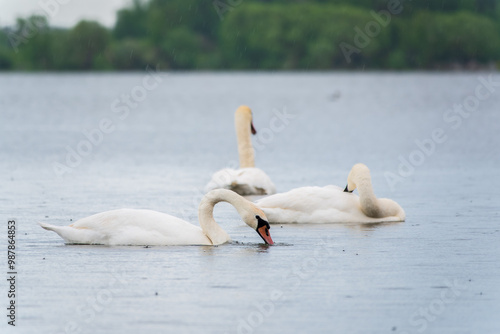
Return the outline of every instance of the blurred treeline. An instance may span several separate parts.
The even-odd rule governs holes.
[[[18,19],[16,27],[4,27],[0,32],[0,70],[143,70],[148,64],[165,69],[326,69],[349,68],[398,69],[427,69],[461,67],[479,67],[496,65],[500,58],[500,0],[401,0],[402,12],[390,16],[390,21],[385,27],[376,21],[371,11],[387,10],[394,0],[153,0],[146,2],[135,0],[130,6],[118,11],[116,25],[110,30],[96,22],[82,21],[70,29],[52,28],[44,15]],[[364,37],[357,36],[356,27],[363,31]],[[349,62],[343,53],[350,49]],[[366,26],[370,21],[372,30],[366,32]],[[342,50],[341,44],[347,46],[352,48]]]

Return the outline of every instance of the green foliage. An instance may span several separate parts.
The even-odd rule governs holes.
[[[4,70],[11,69],[13,66],[13,61],[12,52],[10,49],[9,41],[8,40],[7,33],[4,31],[0,30],[0,70]]]
[[[215,38],[219,18],[213,6],[212,1],[208,0],[151,0],[149,6],[147,15],[148,29],[148,33],[155,42],[159,42],[168,36],[170,30],[180,28],[190,30],[194,33],[206,36],[209,38]]]
[[[143,42],[147,52],[136,51],[141,54],[143,61],[158,63],[164,68],[183,69],[213,67],[217,62],[213,55],[218,51],[213,52],[216,41],[216,35],[219,19],[211,1],[187,0],[153,0],[147,5],[142,5],[136,0],[131,8],[119,11],[117,21],[113,33],[118,38],[140,38]],[[123,61],[118,64],[112,63],[119,68],[129,65],[123,65]],[[117,52],[115,45],[113,52]]]
[[[408,30],[401,44],[409,60],[410,65],[423,68],[428,68],[440,64],[448,62],[466,63],[471,61],[486,62],[498,60],[500,56],[500,39],[498,27],[495,22],[485,17],[467,12],[459,12],[448,14],[439,14],[427,12],[421,12],[414,16],[407,27]]]
[[[281,5],[272,5],[250,4],[228,15],[222,24],[220,32],[221,46],[224,51],[225,63],[234,65],[238,68],[289,69],[297,68],[318,69],[339,67],[368,65],[379,66],[377,59],[389,45],[389,30],[382,27],[375,38],[370,38],[369,44],[353,56],[353,63],[347,62],[339,44],[343,42],[355,46],[356,27],[364,30],[367,23],[375,19],[368,13],[355,7],[309,4],[297,4],[287,5],[286,12]]]
[[[408,68],[408,63],[406,59],[405,54],[402,50],[398,49],[396,49],[389,54],[387,58],[387,61],[384,67],[387,68],[399,70],[403,69]]]
[[[106,69],[106,64],[104,56],[104,52],[108,46],[110,41],[110,36],[109,31],[98,23],[90,21],[80,21],[69,33],[64,43],[65,45],[65,52],[67,56],[67,65],[69,69],[76,70],[86,70],[95,68],[100,69]]]
[[[19,19],[14,27],[0,30],[0,70],[140,70],[150,65],[173,69],[311,69],[366,68],[397,69],[444,67],[453,64],[465,65],[469,63],[500,64],[500,0],[400,0],[404,11],[396,15],[391,15],[389,25],[380,25],[374,17],[374,13],[386,9],[390,0],[217,0],[133,0],[131,5],[118,11],[116,25],[110,30],[93,21],[82,21],[70,29],[56,29],[50,27],[45,17],[37,16]]]
[[[114,37],[117,39],[128,38],[142,38],[147,37],[147,11],[144,5],[143,6],[139,0],[134,0],[133,4],[131,8],[125,8],[118,11],[117,16],[117,20],[115,26],[113,30]]]
[[[437,12],[454,12],[463,10],[476,12],[482,14],[487,14],[494,10],[496,7],[497,0],[443,0],[439,1],[431,0],[421,0],[419,1],[414,1],[408,2],[408,6],[410,11],[420,11],[425,10]]]
[[[176,69],[183,69],[196,68],[198,56],[202,53],[200,37],[191,31],[185,28],[176,28],[170,30],[166,38],[160,43],[160,49],[164,59],[168,62],[169,67]]]
[[[53,65],[50,55],[50,51],[53,41],[51,37],[51,32],[46,18],[42,16],[32,16],[26,19],[19,18],[15,28],[8,35],[10,46],[13,53],[12,56],[15,61],[15,67],[29,70],[41,68],[51,68]]]
[[[126,70],[131,70],[144,69],[149,64],[157,64],[157,56],[155,48],[147,41],[143,39],[121,39],[112,43],[106,52],[106,57],[115,69]]]

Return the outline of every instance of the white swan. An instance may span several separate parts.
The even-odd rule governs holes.
[[[213,208],[219,202],[224,201],[230,203],[235,207],[245,223],[257,232],[267,244],[273,245],[273,241],[269,232],[269,225],[265,214],[252,203],[232,191],[221,189],[212,191],[204,196],[199,205],[199,220],[201,228],[176,217],[164,213],[148,210],[122,209],[103,212],[79,220],[68,226],[56,226],[43,223],[39,223],[44,229],[54,231],[69,244],[131,245],[218,245],[231,241],[230,237],[215,221],[213,217]]]
[[[236,110],[235,117],[235,125],[237,137],[240,166],[237,170],[229,168],[222,169],[213,174],[212,178],[205,188],[205,192],[215,189],[230,189],[243,196],[250,195],[267,195],[274,194],[276,190],[274,185],[267,174],[260,169],[255,167],[254,158],[254,150],[251,141],[250,133],[257,134],[252,122],[252,112],[250,108],[246,106],[241,106]]]
[[[259,200],[255,203],[266,213],[270,223],[368,223],[405,221],[405,211],[393,200],[383,198],[379,199],[375,197],[372,187],[369,168],[363,164],[355,164],[348,175],[348,183],[345,189],[334,186],[318,187],[307,187],[297,188],[284,193],[273,195]],[[358,187],[359,197],[351,192]]]

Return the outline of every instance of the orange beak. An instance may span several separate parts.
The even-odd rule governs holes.
[[[257,132],[253,124],[253,122],[251,122],[251,131],[254,136]]]
[[[265,242],[266,244],[273,245],[274,243],[269,232],[269,228],[266,226],[262,226],[256,230],[257,232]]]

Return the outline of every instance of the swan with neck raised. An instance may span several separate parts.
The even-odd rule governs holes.
[[[44,229],[56,232],[67,244],[131,245],[219,245],[231,241],[230,237],[215,221],[213,215],[214,206],[221,201],[228,202],[234,206],[245,223],[257,232],[267,244],[273,244],[266,215],[252,203],[232,191],[220,189],[209,192],[204,196],[199,205],[199,220],[201,228],[176,217],[160,212],[149,210],[122,209],[103,212],[79,220],[68,226],[56,226],[43,223],[39,223]]]
[[[294,189],[284,193],[277,194],[258,200],[255,204],[265,212],[271,223],[365,223],[405,221],[405,212],[396,202],[390,199],[376,197],[373,191],[369,168],[363,164],[356,164],[352,168],[348,176],[346,189],[335,186],[317,187],[303,187]],[[351,192],[358,188],[359,197]]]
[[[227,168],[220,170],[213,174],[212,178],[205,188],[206,192],[215,189],[229,189],[243,196],[250,195],[270,195],[276,192],[275,187],[268,175],[260,169],[255,167],[254,155],[254,151],[251,140],[251,133],[256,135],[256,131],[252,121],[252,110],[247,106],[241,106],[236,110],[235,117],[235,125],[237,138],[240,168],[236,169]]]

